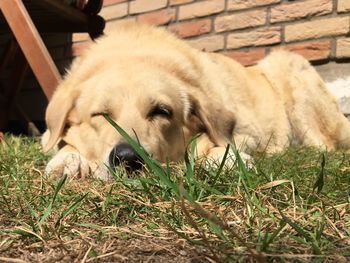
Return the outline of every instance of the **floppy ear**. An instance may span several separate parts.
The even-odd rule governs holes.
[[[232,141],[233,131],[236,121],[234,114],[226,109],[222,105],[211,102],[208,101],[208,97],[206,100],[200,98],[203,96],[190,96],[191,110],[188,117],[188,121],[191,129],[195,133],[203,132],[207,134],[211,141],[217,146],[225,146],[227,142]]]
[[[46,113],[46,121],[48,132],[48,138],[45,139],[43,147],[44,152],[50,150],[58,141],[62,134],[65,127],[68,114],[73,107],[75,101],[78,96],[78,91],[71,91],[64,87],[59,87],[57,91],[54,94],[47,108]]]

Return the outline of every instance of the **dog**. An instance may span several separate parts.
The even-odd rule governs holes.
[[[59,85],[48,105],[46,116],[47,130],[43,136],[42,141],[44,152],[57,147],[57,151],[47,165],[46,172],[49,176],[74,175],[84,177],[91,175],[107,181],[110,177],[108,165],[114,167],[122,163],[132,171],[140,168],[141,159],[124,139],[102,116],[106,113],[149,153],[155,159],[162,163],[169,161],[176,162],[181,161],[193,136],[198,134],[196,151],[197,157],[219,162],[223,157],[228,143],[234,143],[245,161],[249,161],[251,151],[265,151],[270,154],[281,151],[292,144],[322,147],[330,150],[342,148],[350,149],[350,124],[340,111],[335,100],[314,68],[302,56],[282,50],[273,52],[254,66],[246,67],[223,55],[197,50],[164,29],[154,27],[134,22],[119,27],[113,32],[99,39],[73,62],[63,81]]]

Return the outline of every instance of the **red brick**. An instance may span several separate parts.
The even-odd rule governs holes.
[[[250,31],[245,32],[233,33],[229,34],[227,38],[227,48],[236,49],[244,47],[257,46],[262,46],[280,43],[281,41],[281,27],[270,27],[268,28],[262,28]]]
[[[211,36],[206,36],[198,38],[193,40],[189,40],[188,43],[194,47],[198,49],[203,51],[212,52],[216,51],[223,50],[224,46],[224,36],[222,35],[209,35]]]
[[[350,32],[349,23],[350,25],[350,17],[344,16],[339,16],[337,17],[333,17],[322,19],[308,21],[306,22],[289,25],[285,26],[285,41],[288,42],[310,39],[340,35],[344,35]]]
[[[218,32],[228,31],[233,30],[246,28],[260,26],[258,25],[263,25],[266,23],[267,11],[265,10],[252,10],[254,11],[249,11],[232,14],[233,15],[220,16],[215,19],[215,31]]]
[[[135,14],[147,12],[157,10],[163,8],[167,6],[167,0],[135,0],[130,2],[129,10],[130,14]]]
[[[257,64],[258,61],[265,57],[266,53],[265,54],[265,49],[261,48],[259,49],[255,49],[244,51],[228,51],[221,53],[237,61],[243,65],[246,66],[250,66],[256,64]]]
[[[211,15],[224,11],[225,5],[225,1],[223,0],[206,0],[199,2],[195,2],[191,4],[183,5],[179,7],[179,13],[178,17],[180,21],[181,20],[200,17]]]
[[[313,16],[319,16],[331,13],[333,8],[333,4],[332,0],[308,0],[304,1],[300,1],[289,3],[279,5],[271,9],[271,23],[279,22],[290,21]]]
[[[175,10],[173,9],[168,9],[170,10],[165,10],[157,11],[141,15],[138,16],[138,21],[154,25],[163,25],[168,23],[174,20],[175,18]]]
[[[115,4],[130,1],[128,0],[104,0],[103,2],[103,6],[106,6]]]
[[[277,49],[282,48],[299,54],[311,61],[323,60],[329,58],[331,53],[331,45],[330,41],[326,40],[324,41],[315,41],[303,43],[292,44],[277,48],[274,49]]]
[[[75,57],[76,56],[80,56],[83,52],[85,50],[90,46],[91,42],[80,42],[78,43],[74,43],[71,48],[70,52],[70,56],[71,55]]]
[[[112,20],[112,19],[124,17],[128,14],[128,10],[127,3],[120,3],[122,4],[113,5],[104,7],[101,11],[100,14],[105,20]]]
[[[350,38],[340,38],[342,39],[338,39],[336,45],[336,57],[339,58],[350,58]]]
[[[187,3],[190,3],[194,1],[195,0],[170,0],[170,5],[179,5]]]
[[[264,6],[274,4],[279,3],[282,1],[280,0],[228,0],[227,9],[230,10],[239,10],[251,8],[260,6]]]
[[[184,38],[196,36],[206,33],[207,33],[211,31],[211,20],[209,19],[205,19],[203,20],[199,20],[187,22],[184,22],[169,26],[169,30],[171,31],[178,35],[180,37]]]
[[[336,11],[341,12],[349,12],[350,10],[350,1],[348,0],[338,0],[338,10]]]
[[[126,23],[134,22],[136,21],[136,17],[134,16],[130,17],[126,17],[122,19],[109,21],[110,22],[106,23],[106,26],[104,30],[104,33],[108,35],[110,33],[116,30],[117,30],[118,27],[125,24]]]

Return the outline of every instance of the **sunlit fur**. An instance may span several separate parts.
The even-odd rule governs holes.
[[[350,125],[340,112],[334,99],[329,93],[320,77],[309,63],[299,55],[283,51],[276,51],[260,62],[257,66],[246,68],[233,60],[222,55],[202,52],[191,47],[165,30],[135,23],[118,27],[113,33],[100,39],[76,60],[55,93],[47,108],[46,119],[48,130],[43,138],[44,151],[58,145],[59,150],[47,166],[47,173],[59,177],[62,173],[86,175],[90,173],[103,179],[109,178],[105,164],[112,148],[124,140],[107,122],[99,113],[107,113],[131,136],[136,140],[156,159],[162,162],[168,160],[176,162],[181,160],[191,137],[198,133],[203,133],[198,140],[197,154],[208,159],[220,160],[223,156],[227,142],[234,142],[247,157],[251,150],[281,151],[292,142],[329,148],[350,147]],[[172,117],[160,116],[150,116],[150,112],[157,105],[168,107],[172,113]]]

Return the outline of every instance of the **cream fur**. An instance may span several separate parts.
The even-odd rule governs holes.
[[[143,146],[156,159],[164,163],[167,159],[177,162],[181,160],[191,137],[199,132],[203,132],[198,141],[197,151],[199,156],[220,160],[225,152],[226,144],[234,141],[247,160],[251,150],[273,152],[280,151],[292,143],[296,143],[333,149],[350,147],[350,125],[340,111],[334,99],[313,67],[299,55],[283,51],[274,52],[260,62],[257,66],[246,68],[234,61],[222,55],[198,51],[164,30],[135,23],[131,23],[120,27],[108,36],[102,38],[74,62],[69,72],[55,93],[48,107],[46,117],[48,132],[44,145],[44,150],[49,150],[61,140],[65,145],[53,158],[48,165],[48,173],[54,176],[59,176],[63,173],[73,174],[77,172],[84,173],[95,171],[97,177],[108,179],[108,174],[105,164],[109,153],[115,144],[124,140],[98,113],[107,113],[132,136],[138,139]],[[173,115],[170,119],[159,116],[150,119],[149,113],[156,104],[165,105],[172,109]],[[59,167],[71,166],[70,162],[75,162],[74,167],[81,167],[88,163],[89,169],[73,169],[72,173]],[[74,159],[66,157],[67,145],[70,153],[83,157]]]

